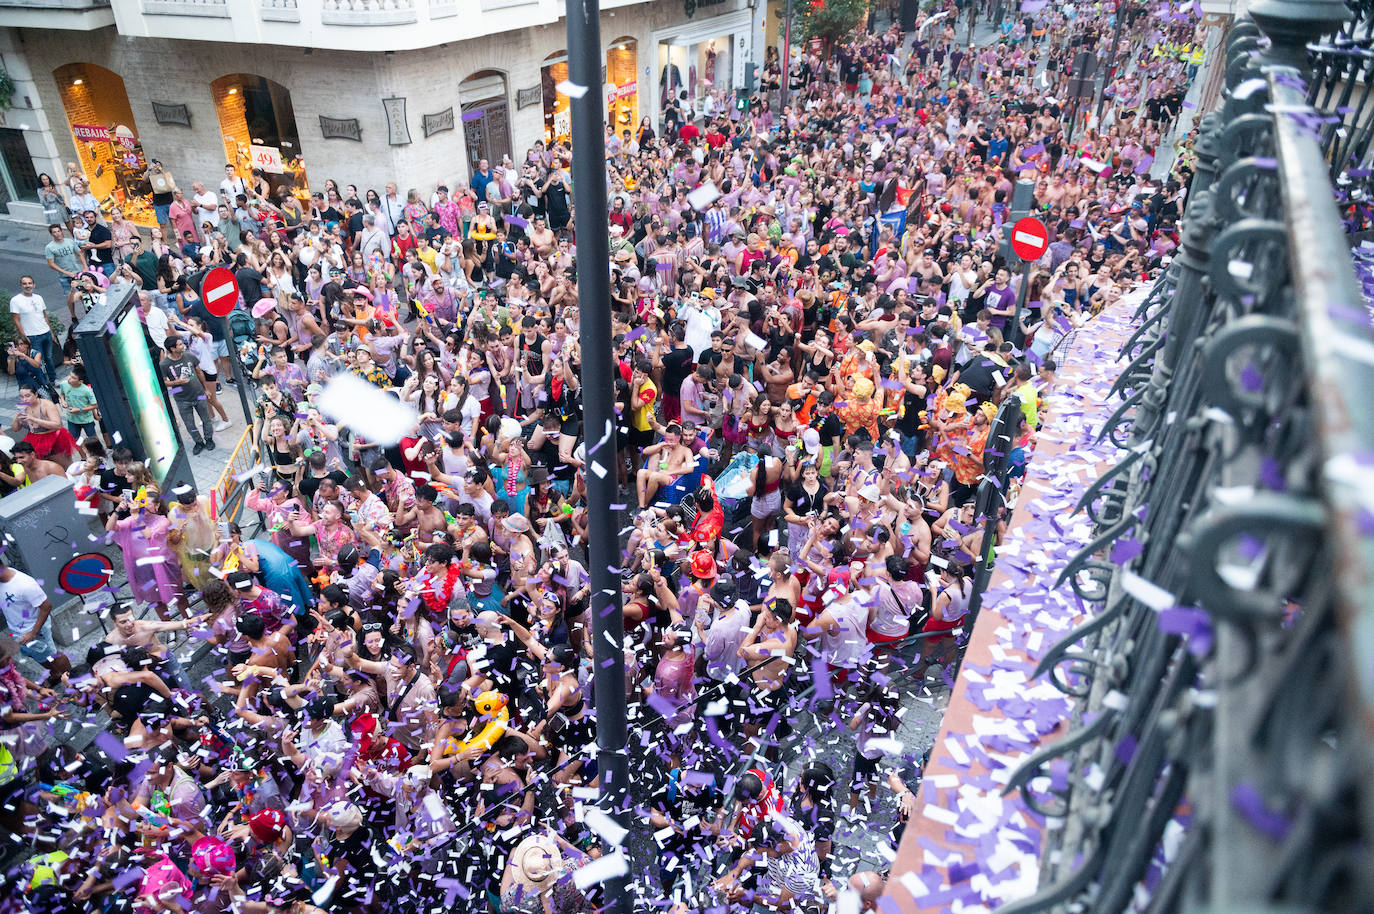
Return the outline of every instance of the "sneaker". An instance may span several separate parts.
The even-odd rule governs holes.
[[[201,454],[205,449],[205,443],[200,441],[196,441],[192,449],[192,454],[193,456]]]
[[[215,422],[214,426],[214,430],[218,432],[223,431],[231,427],[231,423],[228,420],[222,419]]]
[[[207,440],[205,443],[204,449],[208,451],[214,451],[216,448],[216,443],[212,440]]]

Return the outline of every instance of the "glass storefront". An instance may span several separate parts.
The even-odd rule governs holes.
[[[637,43],[635,39],[626,37],[615,42],[606,50],[606,109],[608,120],[618,134],[627,129],[634,131],[639,118],[638,83],[638,64]]]
[[[569,79],[569,74],[566,51],[561,51],[547,58],[541,70],[541,78],[546,146],[558,142],[571,143],[571,121],[570,98],[557,90],[559,84]]]
[[[89,191],[101,202],[102,210],[107,214],[116,206],[121,208],[125,217],[141,225],[156,225],[151,202],[151,188],[146,178],[147,164],[123,79],[112,71],[90,63],[73,63],[57,68],[53,73],[63,104],[81,167],[90,183]]]
[[[705,95],[712,93],[721,102],[734,90],[732,48],[732,36],[727,34],[688,44],[661,42],[658,47],[659,85],[659,109],[665,107],[669,98],[682,98],[683,92],[694,111],[702,111]]]
[[[279,199],[281,193],[288,193],[306,202],[310,199],[304,160],[289,89],[256,74],[228,74],[213,81],[211,87],[225,148],[226,162],[235,164],[239,176],[246,179],[255,169],[261,172],[270,185],[272,199]]]

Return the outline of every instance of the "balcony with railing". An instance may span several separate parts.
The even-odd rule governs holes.
[[[1092,616],[1044,654],[1037,673],[1076,701],[1077,728],[1027,759],[1004,785],[1047,821],[1037,893],[999,909],[999,913],[1370,912],[1374,871],[1374,540],[1374,324],[1349,254],[1353,225],[1341,223],[1352,191],[1368,176],[1372,132],[1356,87],[1333,94],[1330,86],[1368,64],[1371,4],[1262,0],[1233,29],[1225,49],[1227,86],[1220,108],[1202,119],[1179,254],[1137,311],[1138,326],[1123,348],[1118,409],[1099,432],[1128,454],[1090,488],[1078,505],[1095,525],[1091,542],[1062,568]]]
[[[0,8],[5,12],[0,18],[0,24],[19,27],[37,27],[91,29],[107,26],[115,23],[110,0],[0,0]]]
[[[326,25],[359,26],[379,26],[415,23],[418,18],[415,0],[324,0],[320,20]]]
[[[141,0],[142,10],[145,15],[188,16],[214,18],[229,18],[228,0]]]
[[[564,0],[119,0],[111,6],[104,0],[107,21],[111,10],[121,36],[344,49],[358,49],[358,29],[376,29],[368,35],[367,48],[376,51],[400,51],[480,38],[559,22],[565,11]],[[29,4],[78,4],[89,0],[0,0],[0,8]],[[602,11],[612,15],[616,9],[648,2],[644,0],[602,0]]]
[[[258,0],[258,6],[259,14],[264,21],[298,23],[301,17],[298,0]]]

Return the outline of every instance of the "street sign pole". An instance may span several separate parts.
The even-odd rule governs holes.
[[[1048,230],[1040,220],[1028,216],[1017,220],[1012,226],[1009,239],[1012,252],[1023,262],[1023,269],[1009,338],[1019,350],[1024,344],[1024,334],[1021,327],[1021,319],[1028,296],[1028,288],[1033,265],[1048,250]]]
[[[1010,338],[1013,344],[1018,350],[1024,347],[1024,334],[1021,324],[1023,311],[1027,299],[1029,283],[1033,261],[1023,261],[1023,267],[1020,286],[1018,292],[1015,313]]]
[[[200,293],[206,310],[220,321],[221,332],[228,352],[228,357],[246,423],[251,428],[253,424],[253,411],[247,398],[246,383],[237,353],[233,348],[233,333],[227,317],[237,305],[240,297],[237,281],[233,272],[227,268],[219,267],[206,274],[200,286]]]
[[[233,339],[232,330],[227,317],[220,317],[222,335],[225,341],[232,373],[246,424],[249,428],[253,428],[254,420],[253,410],[249,402],[246,391],[247,384],[238,354],[233,345]]]

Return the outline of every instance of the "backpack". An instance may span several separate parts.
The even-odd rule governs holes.
[[[255,327],[253,319],[247,312],[237,307],[228,314],[228,321],[233,340],[234,349],[238,347],[244,340],[253,338]]]

